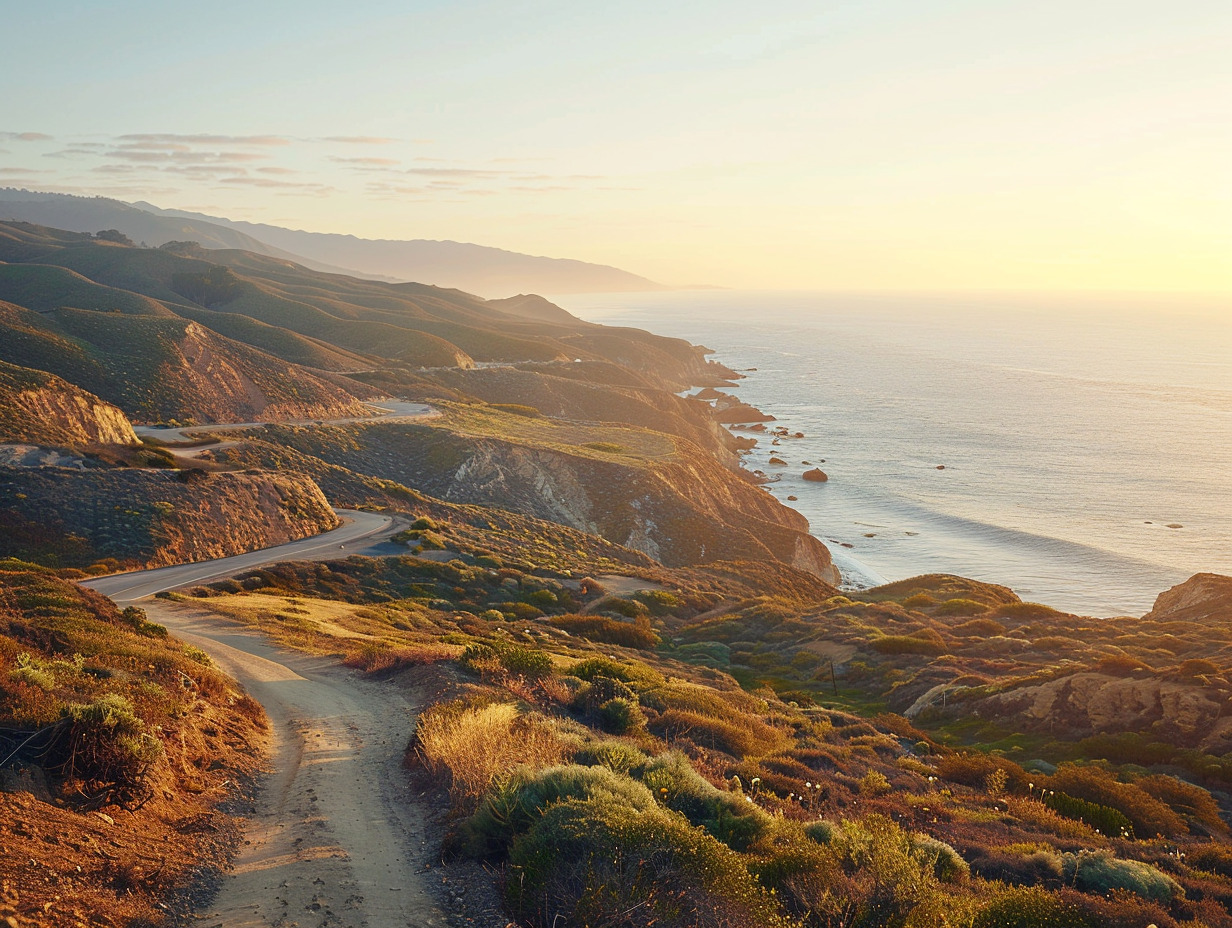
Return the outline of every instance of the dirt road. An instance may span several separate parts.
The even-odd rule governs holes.
[[[394,928],[444,926],[448,923],[427,889],[432,857],[426,843],[422,808],[411,793],[401,760],[417,709],[413,696],[398,688],[363,679],[330,660],[279,650],[265,638],[192,605],[151,599],[141,602],[152,620],[167,626],[175,635],[205,650],[265,707],[274,737],[270,768],[233,872],[226,876],[212,905],[198,916],[202,926],[232,928],[267,926],[327,928]]]
[[[355,423],[392,422],[407,421],[438,416],[439,412],[427,404],[391,400],[365,404],[374,410],[374,416],[305,420],[281,420],[277,423],[264,421],[228,423],[214,423],[196,426],[164,427],[139,425],[133,427],[138,437],[158,439],[163,442],[191,442],[212,432],[258,429],[272,424],[295,425],[337,425]]]

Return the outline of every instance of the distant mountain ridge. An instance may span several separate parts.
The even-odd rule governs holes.
[[[422,282],[459,289],[490,298],[528,292],[553,294],[639,291],[667,289],[663,285],[617,268],[570,259],[533,256],[492,247],[452,241],[365,239],[350,235],[311,232],[240,221],[180,210],[164,210],[143,201],[130,204],[159,216],[205,222],[233,230],[312,261],[328,261],[351,268],[364,275]]]
[[[0,187],[0,221],[13,220],[77,232],[117,229],[134,241],[157,247],[172,241],[194,241],[208,249],[237,249],[291,261],[318,271],[386,281],[415,281],[498,299],[528,293],[622,292],[666,289],[661,284],[616,268],[574,260],[525,255],[497,248],[457,242],[421,240],[369,240],[353,236],[292,230],[270,225],[242,222],[185,211],[163,209],[146,202],[128,203],[104,197],[87,197]]]

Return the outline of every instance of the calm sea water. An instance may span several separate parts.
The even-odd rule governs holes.
[[[1127,298],[883,295],[718,291],[574,296],[559,301],[583,319],[644,328],[707,345],[729,367],[752,370],[733,392],[807,437],[773,446],[764,437],[746,463],[781,478],[768,489],[808,518],[814,534],[829,545],[848,585],[860,587],[928,572],[949,572],[1010,586],[1025,599],[1091,615],[1143,614],[1159,592],[1201,570],[1232,574],[1232,301]],[[804,460],[819,464],[831,478],[825,485],[803,482]],[[772,452],[790,463],[786,468],[767,464]]]

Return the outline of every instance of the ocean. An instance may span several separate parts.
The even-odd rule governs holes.
[[[772,445],[765,435],[745,463],[774,477],[767,490],[808,518],[813,533],[828,545],[848,587],[860,588],[930,572],[952,573],[1009,586],[1024,599],[1089,616],[1139,615],[1149,610],[1159,592],[1201,570],[1232,574],[1232,300],[1163,297],[850,294],[718,290],[572,296],[557,301],[587,321],[639,327],[708,346],[716,359],[748,375],[731,392],[806,436]],[[807,460],[830,476],[826,484],[803,481]],[[772,453],[788,466],[769,465]]]

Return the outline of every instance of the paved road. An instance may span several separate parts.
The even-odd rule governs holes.
[[[382,540],[395,531],[394,518],[384,514],[347,510],[335,510],[345,521],[341,527],[329,532],[281,545],[230,557],[182,565],[119,574],[83,581],[82,585],[108,596],[117,602],[126,603],[160,592],[210,582],[232,576],[246,570],[281,561],[343,557],[360,552],[376,541]]]
[[[193,441],[211,432],[255,429],[274,424],[299,425],[335,425],[361,422],[398,421],[426,418],[439,415],[439,411],[426,404],[391,400],[366,404],[379,413],[371,417],[355,417],[331,419],[296,420],[281,420],[277,423],[264,422],[213,423],[204,425],[169,428],[150,426],[134,426],[134,430],[139,437],[149,437],[164,442],[182,442]]]

